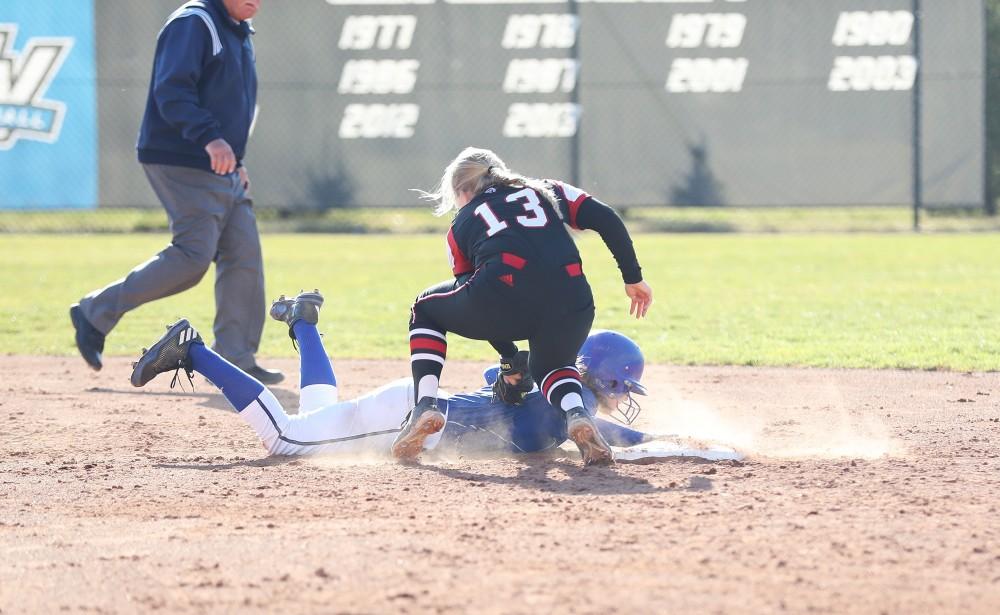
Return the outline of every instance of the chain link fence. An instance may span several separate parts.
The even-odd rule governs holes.
[[[770,0],[499,2],[488,0],[263,0],[254,36],[260,80],[259,111],[246,161],[254,182],[254,199],[265,224],[280,230],[435,230],[440,224],[402,209],[420,205],[409,188],[433,186],[446,163],[465,145],[491,147],[516,169],[532,175],[565,179],[650,220],[664,220],[664,206],[733,208],[842,206],[959,208],[991,211],[994,165],[987,139],[1000,131],[987,95],[994,96],[997,40],[998,0]],[[162,214],[135,158],[135,141],[144,106],[157,33],[179,0],[5,0],[0,6],[0,228],[87,229],[86,217],[66,215],[66,209],[98,210],[110,229],[163,228]],[[294,222],[322,215],[328,225]]]

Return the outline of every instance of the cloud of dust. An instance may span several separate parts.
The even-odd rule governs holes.
[[[889,429],[877,411],[860,411],[849,407],[835,383],[831,381],[801,388],[809,403],[792,405],[787,402],[745,401],[756,405],[725,411],[703,401],[685,399],[674,387],[658,385],[655,394],[644,400],[646,406],[637,427],[646,432],[661,435],[670,440],[679,440],[701,449],[713,445],[730,447],[747,456],[786,459],[831,459],[842,458],[873,459],[902,453],[901,445],[890,437]],[[393,464],[388,452],[392,437],[382,441],[373,441],[336,454],[302,458],[307,463],[322,467]],[[474,456],[468,449],[461,452],[439,450],[434,453],[439,462]],[[482,457],[495,457],[497,452],[484,450]],[[476,449],[474,437],[468,437],[472,450]],[[497,436],[491,432],[491,443]]]
[[[873,459],[900,452],[900,446],[890,437],[888,427],[873,412],[853,413],[845,404],[841,393],[833,383],[826,383],[819,398],[811,392],[809,408],[764,408],[751,417],[746,411],[737,416],[728,416],[708,403],[685,399],[671,386],[658,391],[656,397],[667,396],[643,413],[642,430],[690,439],[698,443],[728,446],[748,456],[794,459],[839,458]]]
[[[396,463],[390,454],[390,448],[394,438],[394,434],[387,434],[349,442],[335,450],[328,450],[322,453],[302,456],[300,459],[305,463],[318,467],[330,468],[348,466],[372,466]]]
[[[334,454],[336,453],[307,456],[301,457],[302,461],[312,466],[328,468],[348,466],[371,466],[388,464],[396,462],[384,452],[369,451],[354,451],[346,454]]]

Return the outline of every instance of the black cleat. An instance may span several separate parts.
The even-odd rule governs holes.
[[[255,364],[250,368],[242,370],[263,384],[268,385],[281,383],[284,379],[284,374],[278,370],[267,369]]]
[[[133,371],[131,377],[131,383],[136,387],[142,387],[162,372],[176,371],[171,384],[171,389],[178,381],[178,373],[182,368],[190,380],[193,375],[193,370],[189,356],[189,351],[192,344],[203,344],[202,338],[186,319],[182,319],[168,326],[165,334],[147,350],[143,348],[143,353],[137,362],[133,363]]]
[[[78,303],[71,305],[69,313],[75,332],[75,341],[80,354],[89,366],[96,371],[100,371],[103,365],[102,358],[106,336],[95,328],[85,317]]]
[[[578,446],[585,466],[594,465],[610,465],[614,463],[613,452],[601,434],[592,416],[581,406],[567,411],[567,431],[570,439]]]
[[[437,408],[437,399],[430,397],[424,397],[408,415],[402,426],[401,430],[393,443],[391,450],[393,457],[401,461],[413,461],[423,450],[423,445],[427,437],[442,430],[446,421],[445,415]]]
[[[295,340],[293,326],[297,321],[302,320],[314,325],[318,323],[319,312],[324,300],[323,296],[317,289],[312,292],[301,291],[295,298],[288,298],[284,295],[280,295],[272,304],[268,314],[274,319],[286,323],[289,328],[289,337]]]

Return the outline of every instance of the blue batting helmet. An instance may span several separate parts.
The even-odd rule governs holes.
[[[633,398],[633,394],[646,395],[648,390],[640,383],[644,367],[644,357],[638,345],[625,335],[610,330],[595,330],[588,337],[579,351],[579,364],[584,381],[599,397],[614,403],[614,410],[611,415],[627,424],[634,422],[641,410],[639,403]]]

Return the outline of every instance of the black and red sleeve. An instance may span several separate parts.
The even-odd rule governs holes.
[[[563,182],[551,181],[559,198],[565,222],[575,229],[582,230],[596,230],[613,255],[626,284],[639,283],[643,278],[631,238],[621,218],[614,209],[583,191]]]
[[[583,202],[591,196],[577,187],[559,181],[551,180],[546,180],[554,189],[559,202],[560,210],[564,222],[574,229],[581,230],[577,220],[580,208]]]
[[[447,249],[449,260],[454,276],[458,277],[472,272],[474,268],[472,263],[460,247],[458,242],[455,237],[454,226],[448,230],[447,241]]]

